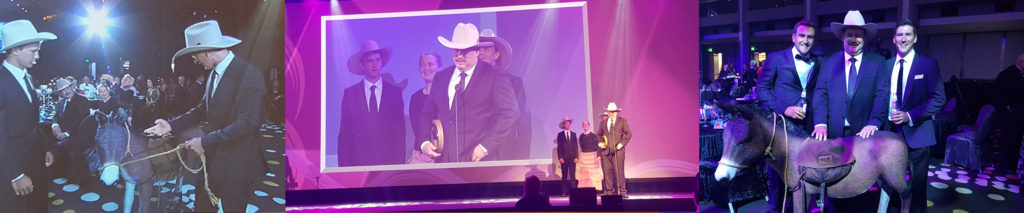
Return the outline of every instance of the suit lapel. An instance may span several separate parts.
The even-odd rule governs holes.
[[[905,80],[906,84],[904,85],[903,96],[902,98],[903,102],[903,106],[906,106],[906,102],[908,101],[911,96],[914,86],[914,81],[915,83],[914,77],[919,74],[924,74],[919,67],[921,66],[913,66],[916,65],[921,65],[920,60],[921,56],[917,55],[914,59],[909,70],[909,74],[907,76]]]

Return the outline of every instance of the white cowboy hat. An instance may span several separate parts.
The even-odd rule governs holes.
[[[382,48],[378,45],[376,41],[368,40],[363,42],[360,48],[359,52],[355,53],[349,58],[347,66],[349,71],[354,74],[358,75],[362,75],[365,73],[361,65],[361,61],[366,54],[373,53],[380,53],[382,61],[382,66],[387,64],[393,54],[390,48]]]
[[[233,37],[223,35],[216,20],[208,20],[191,25],[184,30],[186,47],[176,52],[172,58],[172,61],[180,56],[202,51],[209,50],[226,48],[234,46],[243,41]]]
[[[622,111],[622,108],[617,107],[617,106],[614,102],[610,102],[605,110],[609,112],[615,112]]]
[[[566,122],[572,123],[573,121],[574,120],[568,117],[564,117],[560,123],[559,124],[559,128],[562,128]]]
[[[0,33],[0,37],[2,40],[3,47],[0,51],[5,51],[9,49],[31,43],[57,39],[57,36],[48,32],[38,32],[31,22],[27,20],[16,20],[3,25]]]
[[[475,25],[468,23],[458,23],[454,30],[451,41],[441,36],[438,36],[438,41],[444,46],[451,49],[466,49],[476,47],[486,47],[493,46],[493,42],[480,42],[480,35]]]
[[[850,10],[846,15],[843,23],[831,22],[831,31],[834,33],[836,37],[842,39],[843,37],[842,35],[845,28],[850,27],[857,27],[861,28],[865,30],[865,40],[869,39],[873,37],[877,31],[877,25],[873,23],[865,23],[864,19],[859,10]]]
[[[64,78],[59,78],[58,80],[57,78],[56,85],[57,91],[61,91],[67,88],[73,84],[73,83],[68,80]]]
[[[491,29],[484,29],[480,34],[480,41],[485,42],[490,42],[494,43],[495,48],[500,54],[500,58],[497,62],[496,66],[504,68],[508,68],[511,62],[512,56],[512,50],[510,45],[506,39],[497,36],[495,32]]]

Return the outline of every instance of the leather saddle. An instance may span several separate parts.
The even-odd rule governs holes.
[[[796,157],[796,163],[798,167],[798,171],[803,175],[803,179],[816,185],[822,183],[832,183],[837,181],[848,175],[855,160],[853,153],[853,148],[856,137],[846,137],[826,141],[810,140],[805,141],[801,150]]]

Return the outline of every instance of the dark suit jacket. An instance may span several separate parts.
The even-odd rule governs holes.
[[[800,120],[790,119],[799,124],[804,124],[805,130],[810,131],[813,125],[809,125],[813,119],[813,106],[812,101],[813,93],[821,64],[817,57],[812,57],[812,66],[807,78],[807,84],[806,89],[801,85],[799,75],[795,66],[795,60],[792,51],[792,47],[769,54],[756,85],[757,96],[760,102],[760,106],[784,115],[786,108],[793,106],[801,107],[798,104],[801,97],[801,92],[805,92],[807,106],[804,119]]]
[[[405,124],[404,103],[401,96],[402,92],[401,88],[382,81],[379,110],[376,114],[369,111],[364,82],[361,80],[354,85],[345,89],[342,101],[340,130],[338,138],[339,166],[398,164],[404,163],[405,157]]]
[[[599,138],[598,141],[607,142],[606,147],[601,152],[602,155],[611,155],[618,151],[625,151],[632,135],[629,124],[625,118],[620,116],[616,118],[616,121],[609,131],[608,124],[609,120],[605,119],[601,121],[599,126],[594,127]],[[620,150],[616,150],[617,144],[623,144],[623,148]]]
[[[900,125],[891,124],[895,127],[895,132],[901,133],[905,138],[909,148],[922,148],[936,144],[936,139],[932,117],[944,107],[946,99],[937,61],[920,53],[916,53],[911,67],[904,67],[904,72],[910,72],[907,76],[902,106],[898,106],[898,110],[907,112],[910,116],[914,126],[905,123]],[[891,88],[891,77],[893,73],[899,73],[898,67],[894,69],[897,57],[893,57],[885,62],[884,69],[884,74],[879,75],[879,78],[889,79],[886,88]]]
[[[40,128],[38,98],[32,97],[34,101],[30,102],[23,88],[19,83],[22,79],[17,79],[4,67],[0,65],[0,160],[3,164],[0,168],[0,183],[2,188],[0,198],[4,196],[14,196],[10,181],[22,174],[30,177],[34,183],[48,183],[41,176],[45,168],[44,161],[45,151],[49,149],[48,142],[43,141],[43,135]]]
[[[888,76],[879,76],[883,65],[885,59],[876,53],[864,52],[858,70],[855,89],[852,98],[848,98],[846,84],[845,53],[841,51],[834,54],[823,64],[813,98],[815,124],[828,124],[828,137],[833,138],[842,136],[845,119],[849,121],[851,130],[858,132],[867,125],[873,125],[881,128],[883,123],[887,121],[887,109],[889,97]]]
[[[78,135],[79,132],[78,127],[82,121],[90,114],[90,107],[91,103],[82,96],[76,94],[72,96],[72,98],[67,100],[62,113],[58,108],[57,118],[57,122],[63,131],[68,132],[70,136]]]
[[[567,140],[564,130],[559,132],[557,138],[556,137],[557,143],[558,157],[562,158],[568,162],[574,159],[578,158],[578,152],[579,140],[575,132],[570,132],[569,139]]]
[[[993,98],[993,102],[997,109],[1005,112],[1008,105],[1012,110],[1009,115],[1018,120],[1024,117],[1024,93],[1020,92],[1024,90],[1024,75],[1021,70],[1015,65],[1011,65],[999,73],[995,81],[995,85],[996,89],[995,94],[995,98]]]
[[[474,150],[478,144],[482,145],[489,153],[483,160],[491,160],[500,159],[502,146],[512,140],[516,121],[519,115],[517,103],[511,82],[498,68],[483,62],[476,64],[474,73],[461,97],[457,99],[449,109],[448,94],[448,85],[456,68],[452,65],[435,75],[435,80],[420,120],[421,126],[429,128],[431,119],[440,119],[444,128],[446,144],[439,162],[470,161]],[[427,140],[429,136],[425,134],[417,136],[419,143]],[[420,149],[420,145],[416,144],[415,149]]]
[[[230,63],[222,76],[217,89],[212,97],[206,98],[188,112],[170,121],[173,131],[177,134],[191,127],[204,123],[203,130],[206,134],[201,140],[205,153],[210,179],[220,181],[250,181],[260,176],[265,169],[258,142],[259,130],[265,116],[263,101],[266,94],[264,79],[261,71],[239,57],[235,57]]]

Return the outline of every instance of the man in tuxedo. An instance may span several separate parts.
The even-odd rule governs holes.
[[[872,136],[884,122],[888,97],[887,76],[879,75],[881,66],[885,59],[880,55],[863,50],[865,41],[871,39],[877,30],[877,26],[873,23],[865,23],[863,18],[859,11],[853,10],[847,13],[843,23],[832,23],[831,30],[843,41],[843,50],[833,55],[823,64],[813,98],[814,126],[812,136],[819,140],[824,140],[828,138],[843,137],[856,135],[865,138]]]
[[[51,129],[53,136],[62,141],[73,135],[77,135],[78,125],[90,114],[89,103],[83,96],[77,94],[74,87],[71,82],[66,79],[58,79],[56,84],[60,99],[57,105],[56,123],[51,124]]]
[[[0,185],[0,210],[12,212],[47,212],[47,196],[49,181],[45,171],[48,163],[52,163],[52,153],[48,152],[50,146],[40,129],[39,118],[39,101],[35,91],[35,83],[27,70],[34,66],[39,58],[39,52],[43,41],[53,40],[57,38],[54,34],[47,32],[38,32],[29,20],[16,20],[3,25],[0,34],[3,46],[0,51],[6,51],[0,70],[0,161],[4,164],[0,169],[0,179],[7,184]]]
[[[560,124],[561,131],[558,134],[556,139],[557,143],[557,152],[558,158],[561,168],[563,192],[563,196],[567,196],[572,188],[576,188],[577,183],[575,175],[576,171],[576,165],[579,161],[578,152],[579,141],[575,132],[570,131],[572,120],[565,116]]]
[[[178,134],[192,127],[201,126],[205,136],[187,139],[186,148],[206,157],[209,186],[213,193],[220,198],[221,208],[224,212],[240,212],[245,210],[257,178],[266,170],[258,145],[258,132],[265,115],[263,102],[266,92],[262,71],[235,55],[229,48],[241,43],[239,39],[222,35],[217,20],[209,20],[194,24],[185,29],[186,47],[176,52],[172,59],[187,55],[191,56],[195,62],[210,72],[204,100],[184,114],[169,121],[157,119],[154,126],[144,131],[151,135],[165,135],[171,132]],[[206,190],[199,190],[196,194],[197,202],[196,206],[198,211],[212,211],[204,208],[214,206],[206,198]]]
[[[917,33],[916,26],[908,19],[904,19],[897,25],[893,41],[898,51],[896,57],[887,60],[883,66],[884,71],[880,78],[889,77],[889,115],[886,129],[894,131],[904,137],[908,147],[910,179],[910,186],[912,197],[911,212],[926,212],[925,200],[926,196],[927,166],[930,155],[930,146],[936,144],[936,139],[932,117],[942,109],[946,99],[937,62],[932,58],[917,53],[913,48],[917,40]]]
[[[614,102],[610,102],[606,110],[609,116],[608,118],[601,121],[599,126],[596,127],[598,136],[601,141],[598,145],[601,150],[601,166],[604,171],[604,176],[603,187],[605,195],[617,194],[624,196],[626,195],[625,177],[624,172],[625,146],[630,142],[632,135],[629,124],[625,118],[617,116],[622,109],[618,107]]]
[[[811,95],[815,87],[816,79],[820,64],[817,59],[810,51],[814,43],[815,25],[807,20],[801,20],[794,27],[794,32],[792,36],[793,47],[769,54],[765,63],[756,85],[757,96],[762,107],[783,115],[794,124],[808,132],[812,131],[812,111],[813,107],[809,107]],[[780,176],[774,169],[767,169],[769,174],[769,190],[770,202],[777,209],[782,207],[782,199],[784,191]]]
[[[1019,153],[1015,150],[1019,150],[1021,145],[1021,137],[1024,132],[1024,93],[1020,93],[1024,90],[1024,53],[1020,53],[1016,59],[1015,64],[1008,67],[999,73],[995,80],[996,92],[993,102],[996,106],[999,115],[1004,115],[1002,121],[1003,131],[999,143],[1001,151],[996,164],[996,168],[1006,171],[1012,171],[1016,169],[1015,167]]]
[[[359,52],[350,57],[348,63],[348,70],[354,74],[363,75],[364,79],[345,89],[342,101],[340,129],[338,140],[338,152],[339,166],[399,164],[404,163],[405,157],[405,127],[404,102],[402,98],[402,89],[382,79],[382,70],[391,57],[391,50],[387,48],[382,48],[374,41],[370,40],[363,43]]]
[[[502,157],[508,160],[520,160],[529,158],[532,132],[530,111],[526,103],[526,95],[523,80],[509,69],[513,55],[512,49],[508,41],[502,37],[498,37],[492,29],[484,29],[480,35],[480,42],[493,42],[492,47],[484,47],[480,48],[479,55],[480,60],[501,68],[506,76],[511,82],[518,106],[519,115],[516,121],[515,130],[512,141],[505,147]]]
[[[440,119],[444,131],[445,143],[440,151],[436,145],[429,142],[429,135],[417,135],[417,141],[423,141],[416,147],[428,155],[437,158],[436,162],[463,162],[501,159],[503,146],[513,139],[515,124],[519,112],[511,82],[501,69],[488,63],[478,63],[479,48],[493,46],[492,42],[480,42],[479,33],[475,25],[466,23],[459,23],[455,28],[451,41],[438,35],[438,40],[443,46],[452,49],[454,66],[449,67],[437,74],[422,115],[418,121],[422,127],[429,128],[431,120]],[[427,128],[423,133],[430,133]]]

